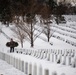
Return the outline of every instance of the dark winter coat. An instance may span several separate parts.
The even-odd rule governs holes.
[[[10,47],[15,47],[15,42],[14,41],[10,41]]]

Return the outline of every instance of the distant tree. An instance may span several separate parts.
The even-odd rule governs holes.
[[[28,7],[27,5],[28,10],[26,14],[26,23],[29,24],[30,34],[29,35],[31,42],[31,47],[35,46],[34,45],[34,37],[33,39],[34,35],[34,31],[33,31],[35,23],[36,23],[36,17],[35,19],[36,12],[35,11],[36,5],[36,1],[35,0],[31,0],[30,2],[29,0]]]
[[[11,16],[10,3],[10,1],[8,0],[0,0],[0,21],[4,23],[5,24],[9,24],[10,21],[11,23],[11,18],[12,20]]]
[[[22,33],[26,36],[25,39],[31,43],[31,47],[34,47],[34,41],[37,39],[41,32],[36,32],[38,28],[37,29],[36,22],[37,22],[36,19],[33,19],[32,21],[33,21],[32,23],[31,21],[31,19],[27,18],[29,19],[26,19],[26,22],[21,19],[20,18],[22,17],[17,17],[18,19],[18,23],[16,19],[15,22],[15,23],[17,27],[23,32],[25,33]],[[32,24],[31,26],[31,22]],[[36,18],[36,17],[35,16],[35,18]],[[18,24],[16,24],[16,23],[17,23]]]
[[[66,5],[66,9],[67,7],[66,14],[71,15],[75,14],[74,13],[74,7],[69,3],[67,4]]]
[[[23,48],[23,44],[25,39],[26,39],[26,33],[18,27],[16,26],[11,29],[14,33],[13,37],[14,35],[15,39],[16,37],[17,39],[21,44],[22,49]]]
[[[55,0],[48,0],[48,4],[52,10],[57,7],[57,4]]]
[[[34,26],[35,24],[33,23],[36,23],[35,15],[31,14],[33,15],[29,14],[27,14],[27,16],[26,20],[29,25],[30,32],[30,36],[29,36],[31,40],[31,47],[35,46],[34,45],[34,40],[33,35],[34,37]]]
[[[76,16],[76,6],[73,7],[74,13]]]
[[[37,12],[36,5],[36,1],[34,0],[29,1],[29,0],[28,1],[28,5],[23,9],[26,11],[22,11],[18,16],[17,14],[14,18],[14,20],[17,26],[27,34],[27,39],[30,40],[31,46],[32,48],[34,46],[34,42],[36,38],[38,35],[36,34],[34,34],[34,30],[36,30],[34,28],[37,21],[36,20],[36,10]],[[23,14],[23,12],[24,12],[24,13]],[[22,18],[23,18],[23,19],[22,20]]]
[[[61,21],[62,15],[65,15],[66,13],[67,7],[65,3],[60,2],[58,6],[57,4],[57,6],[53,11],[53,13],[55,17],[56,23],[59,24],[60,19]]]
[[[50,7],[47,4],[44,4],[40,10],[39,13],[41,15],[41,19],[43,23],[43,27],[45,27],[44,31],[43,31],[47,38],[49,43],[49,40],[50,40],[50,35],[51,33],[50,32],[51,32],[50,25],[51,24],[50,18],[51,19],[51,10],[50,10]],[[45,12],[43,13],[43,12]],[[44,26],[45,25],[45,26]]]

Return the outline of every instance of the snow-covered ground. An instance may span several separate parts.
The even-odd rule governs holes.
[[[16,69],[11,65],[10,65],[4,61],[0,59],[0,75],[2,74],[3,75],[26,75],[24,73]]]
[[[66,43],[66,39],[67,40],[74,42],[76,44],[75,40],[76,41],[75,37],[74,39],[73,36],[76,37],[76,33],[75,35],[76,31],[75,29],[72,29],[76,27],[76,24],[76,23],[70,23],[72,24],[68,23],[65,25],[62,24],[58,25],[54,24],[50,27],[54,30],[55,30],[54,34],[52,35],[58,36],[64,39],[64,41],[61,40],[55,37],[51,37],[51,38],[49,43],[42,40],[43,39],[37,38],[36,41],[33,43],[35,44],[34,47],[35,49],[39,49],[43,48],[46,49],[44,48],[48,49],[46,48],[50,49],[48,48],[55,49],[75,49],[76,47],[71,45],[71,44]],[[16,41],[18,42],[17,38],[14,37],[14,33],[11,31],[9,27],[3,26],[2,31],[6,32],[4,33],[6,34],[11,38],[12,38]],[[0,44],[2,48],[3,46],[3,50],[5,48],[6,49],[7,48],[5,44],[6,44],[6,42],[10,41],[10,40],[6,38],[4,34],[1,33],[0,36]],[[25,41],[24,44],[24,48],[30,48],[30,43],[27,41]],[[40,35],[40,36],[46,39],[46,36],[43,34]],[[50,43],[53,43],[53,45],[50,45]],[[71,26],[74,24],[75,26]],[[20,48],[20,44],[18,47]],[[70,27],[71,28],[68,27],[69,25]],[[65,30],[62,30],[63,29]],[[73,32],[70,32],[71,31]]]
[[[76,37],[76,28],[75,30],[76,26],[76,23],[74,18],[73,17],[74,21],[74,22],[72,21],[71,23],[70,20],[71,20],[69,17],[68,21],[69,20],[66,24],[62,24],[56,25],[57,24],[52,24],[52,27],[51,28],[56,31],[54,33],[50,40],[50,42],[50,43],[47,42],[46,42],[39,38],[37,38],[34,44],[35,44],[34,47],[35,48],[31,48],[30,45],[30,43],[26,41],[24,43],[24,49],[35,49],[35,50],[40,49],[55,49],[60,50],[58,49],[63,50],[67,50],[65,49],[69,50],[73,49],[75,50],[76,48],[76,39],[72,37]],[[61,75],[63,73],[66,75],[76,75],[76,68],[74,68],[70,66],[64,65],[59,64],[61,65],[59,65],[55,63],[50,63],[49,61],[37,59],[37,58],[29,56],[30,55],[24,55],[13,53],[10,54],[10,52],[9,54],[15,57],[20,58],[20,59],[30,63],[31,62],[32,64],[35,63],[38,65],[41,65],[43,68],[44,69],[48,68],[50,71],[50,75],[51,75],[51,72],[56,71],[58,75]],[[12,75],[10,74],[15,75],[22,75],[20,74],[25,75],[19,72],[19,71],[15,69],[11,66],[10,66],[6,63],[4,61],[0,60],[0,65],[4,64],[1,69],[1,67],[0,66],[0,71],[3,72],[4,75]],[[6,46],[6,42],[10,41],[10,40],[6,38],[4,34],[0,33],[0,51],[7,52],[8,54],[9,50],[8,46],[7,48]],[[2,28],[2,32],[3,30],[5,34],[6,33],[9,37],[14,39],[14,40],[18,42],[18,41],[13,35],[15,34],[9,29],[13,26],[10,26],[10,28],[5,26],[3,26]],[[46,38],[45,35],[41,34],[40,36]],[[19,49],[21,48],[20,45],[16,48]],[[68,40],[71,42],[69,43],[65,42]],[[50,45],[51,42],[52,43],[54,44],[52,45]],[[70,44],[72,43],[75,44],[75,45]],[[53,37],[54,36],[56,37]]]

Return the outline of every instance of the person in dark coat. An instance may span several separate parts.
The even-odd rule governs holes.
[[[12,38],[11,37],[10,44],[10,52],[14,52],[14,44],[15,44]]]

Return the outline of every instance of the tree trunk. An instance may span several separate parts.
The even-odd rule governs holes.
[[[21,46],[23,49],[23,41],[21,41]]]
[[[50,27],[48,23],[47,21],[47,28],[48,26],[47,31],[48,35],[47,33],[48,42],[49,42],[50,38]]]
[[[48,36],[48,43],[49,41],[49,34]]]
[[[34,45],[33,38],[33,31],[32,20],[31,23],[31,47],[35,46]]]
[[[47,39],[48,37],[48,43],[50,39],[50,30],[48,28],[48,35]]]

